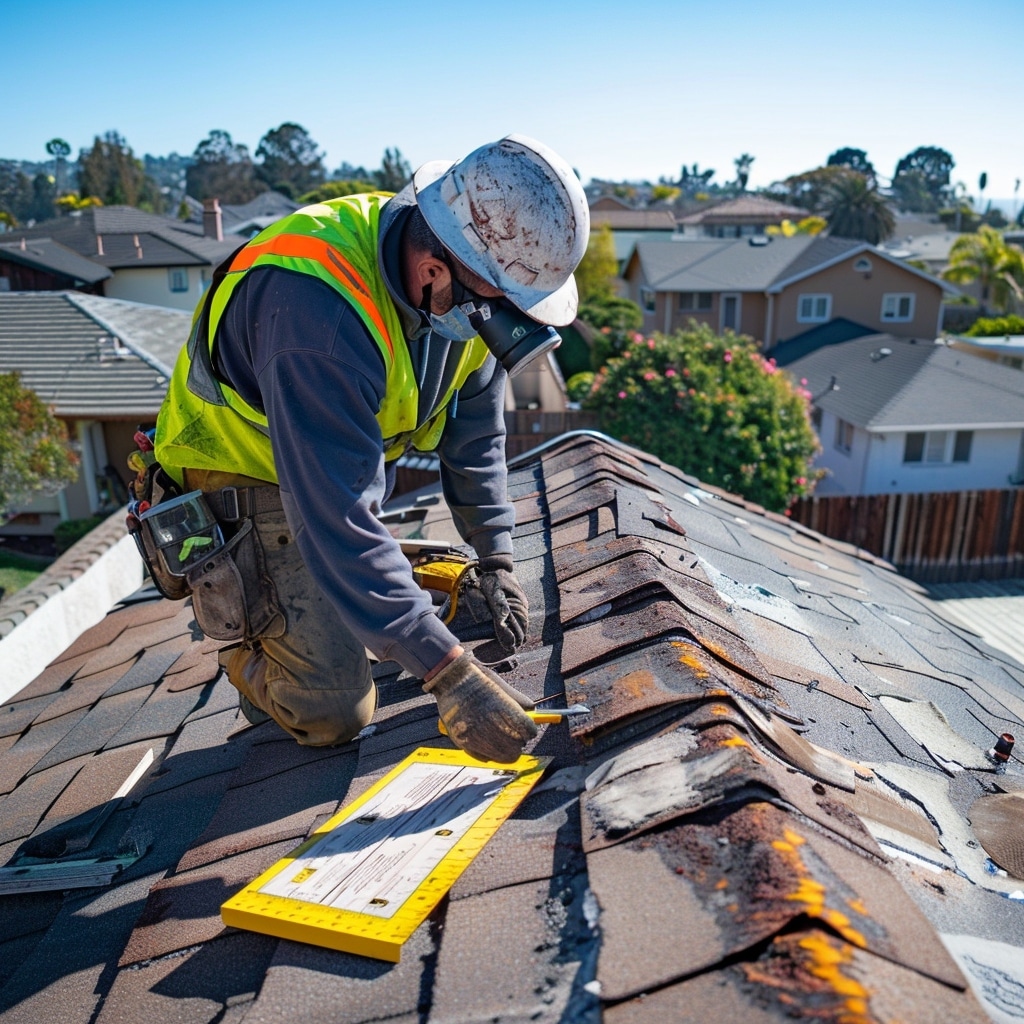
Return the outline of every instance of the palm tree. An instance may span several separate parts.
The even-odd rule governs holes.
[[[891,236],[895,229],[895,219],[890,209],[876,187],[862,173],[850,171],[838,177],[828,185],[825,197],[825,214],[831,236],[863,240],[875,245]]]
[[[988,225],[982,225],[977,233],[962,235],[954,243],[950,251],[950,263],[941,276],[957,284],[966,284],[977,281],[981,289],[981,305],[983,314],[987,314],[989,299],[999,312],[1007,312],[1014,303],[1024,302],[1024,252],[1017,246],[1006,242],[1000,232]]]

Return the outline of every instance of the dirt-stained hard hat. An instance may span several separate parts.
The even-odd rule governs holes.
[[[524,136],[514,134],[481,147],[458,162],[432,161],[418,168],[412,180],[418,206],[432,232],[461,263],[502,292],[516,307],[540,322],[561,327],[574,321],[579,297],[572,274],[585,253],[589,236],[589,211],[583,187],[570,166],[547,146]]]

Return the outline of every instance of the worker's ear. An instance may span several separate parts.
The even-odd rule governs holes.
[[[411,252],[409,258],[409,277],[408,282],[409,297],[413,304],[418,307],[422,304],[423,291],[429,285],[434,294],[442,293],[451,286],[451,277],[449,269],[443,261],[427,252]]]

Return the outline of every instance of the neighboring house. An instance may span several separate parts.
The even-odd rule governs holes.
[[[637,209],[614,197],[604,196],[590,204],[591,232],[607,226],[611,229],[620,273],[624,270],[625,263],[638,241],[648,239],[670,239],[677,229],[675,216],[669,208]]]
[[[111,270],[48,238],[37,238],[30,241],[23,237],[15,242],[0,242],[0,292],[29,291],[54,291],[72,289],[85,293],[102,294],[103,283],[112,277]]]
[[[947,342],[954,348],[1018,370],[1024,369],[1024,335],[1013,335],[978,337],[971,337],[963,335],[947,336]]]
[[[241,239],[249,239],[272,223],[300,208],[303,204],[295,201],[277,191],[268,191],[260,194],[245,204],[229,204],[219,203],[222,220],[222,229],[224,234],[237,236]],[[185,200],[190,212],[188,222],[203,225],[204,203],[186,196]]]
[[[547,709],[585,702],[591,713],[543,728],[530,753],[551,760],[529,771],[537,785],[487,842],[437,829],[447,810],[440,780],[428,775],[416,797],[433,801],[420,817],[395,811],[402,835],[420,844],[395,850],[377,844],[337,888],[347,909],[377,913],[380,935],[428,899],[431,912],[406,941],[398,963],[224,926],[220,906],[384,776],[419,748],[452,749],[438,732],[435,700],[393,661],[373,666],[378,695],[373,725],[352,742],[328,749],[299,746],[273,722],[249,727],[218,661],[219,643],[197,635],[192,608],[142,590],[68,647],[55,643],[46,669],[0,708],[0,847],[14,885],[50,877],[49,890],[0,895],[0,1014],[5,1024],[236,1024],[277,1021],[311,1024],[517,1024],[732,1024],[1020,1021],[1024,1011],[1024,826],[1021,815],[1024,666],[943,617],[921,589],[878,560],[710,487],[643,453],[599,437],[576,435],[511,462],[509,483],[516,507],[515,571],[530,601],[526,646],[501,669],[511,684]],[[385,512],[383,520],[441,548],[461,540],[437,487]],[[451,628],[482,660],[499,656],[471,588],[463,593]],[[279,902],[281,920],[326,916],[326,907]],[[1019,738],[1001,767],[986,756],[1004,732]],[[463,797],[492,796],[515,776],[499,772]],[[406,902],[402,882],[430,875],[451,892],[425,885]],[[435,873],[431,853],[456,847]],[[78,867],[80,889],[60,881]]]
[[[0,293],[0,372],[18,371],[22,379],[65,423],[80,460],[78,480],[54,497],[37,499],[0,533],[47,535],[60,520],[110,511],[126,500],[125,485],[129,477],[125,459],[135,447],[133,436],[138,426],[154,424],[176,356],[188,334],[191,315],[181,311],[69,292]]]
[[[790,361],[787,345],[777,350],[776,359],[796,379],[805,380],[812,397],[813,418],[823,449],[815,464],[830,473],[817,487],[818,495],[847,494],[919,493],[1000,489],[1024,483],[1024,373],[979,359],[938,342],[898,338],[888,334],[877,334],[824,346]]]
[[[764,234],[767,227],[780,225],[785,220],[798,221],[808,216],[810,211],[761,196],[751,194],[724,201],[679,218],[679,231],[687,237],[708,237],[724,239],[732,239]]]
[[[90,208],[28,228],[17,228],[4,234],[0,263],[0,275],[6,276],[3,259],[18,258],[22,241],[30,248],[47,241],[71,251],[108,275],[90,282],[79,273],[71,276],[82,279],[91,291],[112,298],[192,311],[212,278],[213,269],[236,249],[242,240],[236,237],[224,240],[219,211],[211,205],[202,227],[123,206]],[[54,285],[44,281],[48,290]]]
[[[949,285],[861,241],[817,236],[758,236],[736,240],[699,239],[675,241],[642,241],[637,244],[624,272],[629,296],[644,310],[644,330],[670,332],[686,326],[691,319],[708,324],[716,331],[731,329],[762,341],[766,350],[840,317],[862,325],[868,330],[933,339],[939,332],[943,294],[955,291]]]

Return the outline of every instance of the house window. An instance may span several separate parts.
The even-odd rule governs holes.
[[[930,431],[928,432],[908,432],[905,438],[904,463],[944,464],[949,462],[958,463],[969,463],[973,439],[973,431]]]
[[[640,292],[641,305],[645,312],[653,313],[656,311],[655,298],[655,292],[651,289],[641,287]]]
[[[860,257],[853,265],[853,271],[861,273],[870,273],[872,270],[872,265],[871,260],[865,257]]]
[[[728,295],[723,295],[721,301],[721,330],[738,330],[740,319],[740,294],[730,294]]]
[[[829,321],[831,314],[831,304],[832,298],[830,294],[805,294],[799,296],[797,320],[802,323],[817,323]]]
[[[712,308],[713,302],[713,295],[709,292],[681,292],[679,295],[679,311],[708,311]]]
[[[888,322],[906,322],[912,320],[914,315],[915,297],[914,293],[888,293],[883,295],[881,319]]]
[[[846,453],[850,453],[852,449],[854,431],[854,427],[851,423],[838,418],[836,426],[835,446],[838,450]]]
[[[173,292],[185,292],[189,291],[188,273],[186,269],[182,268],[169,268],[168,273],[170,290]]]

